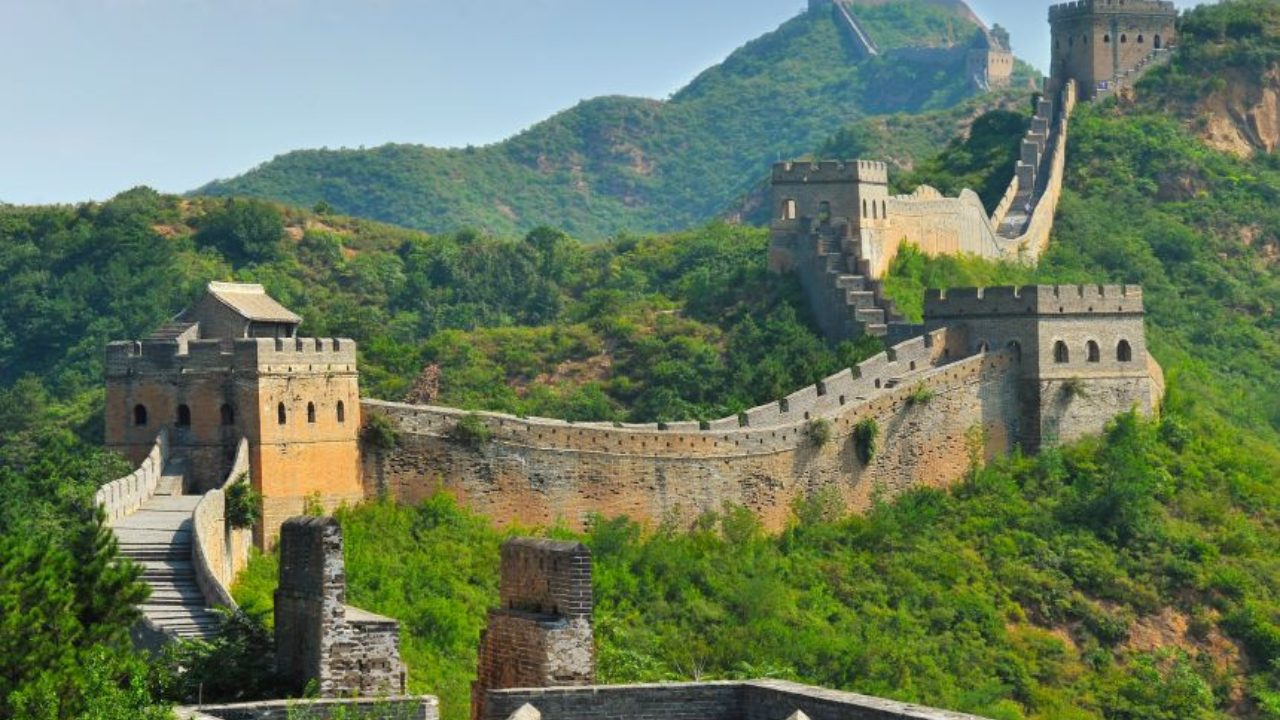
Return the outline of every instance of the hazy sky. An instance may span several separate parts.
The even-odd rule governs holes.
[[[745,42],[774,28],[806,7],[806,0],[0,0],[0,202],[39,203],[102,199],[140,183],[171,192],[187,191],[209,180],[236,175],[280,153],[297,148],[374,146],[393,141],[452,146],[495,142],[585,98],[610,93],[664,98]],[[1047,63],[1047,0],[969,0],[982,19],[1009,27],[1017,54],[1043,68]]]

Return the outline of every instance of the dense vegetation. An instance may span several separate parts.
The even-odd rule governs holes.
[[[689,528],[640,528],[624,519],[598,520],[584,537],[596,554],[597,627],[602,680],[782,676],[979,712],[995,718],[1280,718],[1280,403],[1280,334],[1277,329],[1280,164],[1273,155],[1243,160],[1204,149],[1188,125],[1140,101],[1081,108],[1073,121],[1067,184],[1052,248],[1039,268],[902,253],[887,288],[914,315],[924,287],[1044,281],[1139,282],[1145,287],[1150,344],[1171,378],[1165,417],[1154,423],[1125,415],[1105,436],[1030,459],[1015,456],[975,472],[953,492],[918,491],[860,517],[845,517],[821,495],[797,506],[793,527],[774,537],[731,506]],[[438,400],[466,406],[583,418],[670,419],[724,414],[780,395],[873,351],[873,345],[828,349],[813,333],[793,280],[763,273],[764,232],[719,224],[669,236],[627,236],[589,247],[546,227],[509,241],[468,232],[436,236],[255,201],[181,200],[138,188],[105,203],[53,208],[0,208],[0,464],[0,716],[157,718],[154,697],[189,698],[209,667],[244,671],[207,690],[229,696],[266,690],[262,625],[241,615],[218,645],[184,648],[150,667],[129,654],[125,632],[140,594],[135,568],[111,566],[113,550],[88,503],[95,487],[126,470],[121,459],[100,451],[102,344],[144,334],[185,305],[208,279],[256,280],[305,316],[308,332],[358,338],[366,393],[398,398],[428,362],[440,365]],[[483,610],[494,603],[498,532],[443,497],[415,508],[376,504],[340,512],[347,538],[350,602],[403,619],[413,688],[441,693],[448,718],[462,718]],[[1244,0],[1191,12],[1182,51],[1212,64],[1278,57],[1270,3]],[[1008,171],[1001,136],[1019,129],[983,119],[988,130],[915,167],[948,188]],[[275,570],[270,556],[257,560],[236,591],[251,612],[266,609]],[[1193,66],[1175,63],[1151,82],[1175,82]]]
[[[651,232],[684,229],[718,216],[733,202],[750,190],[774,160],[806,154],[839,127],[858,117],[953,107],[969,95],[962,54],[947,68],[891,54],[862,61],[828,9],[798,16],[771,33],[748,44],[665,101],[618,97],[589,99],[504,142],[484,147],[449,150],[393,144],[367,150],[302,150],[282,155],[242,176],[199,189],[201,194],[261,196],[308,208],[323,200],[339,211],[436,232],[472,227],[509,237],[549,223],[585,240],[601,239],[622,230]],[[885,50],[905,45],[969,44],[978,30],[971,21],[926,2],[913,1],[858,9],[860,18]],[[1024,86],[1031,73],[1023,67],[1019,79]]]

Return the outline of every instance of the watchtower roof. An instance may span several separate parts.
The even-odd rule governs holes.
[[[303,320],[300,316],[286,308],[267,294],[263,286],[259,284],[217,282],[209,282],[207,289],[209,294],[231,310],[247,320],[258,322],[285,323],[299,324]]]

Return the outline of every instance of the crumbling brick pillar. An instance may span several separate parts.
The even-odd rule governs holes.
[[[486,691],[500,689],[592,685],[596,679],[592,619],[591,554],[583,544],[540,539],[518,538],[505,542],[501,550],[500,607],[489,611],[488,627],[481,634],[477,675],[472,694],[472,719],[483,719]]]
[[[399,654],[399,622],[345,605],[345,570],[341,525],[332,517],[298,517],[287,520],[281,528],[279,585],[275,595],[275,630],[277,667],[281,674],[300,687],[315,680],[320,697],[358,697],[404,693],[407,675]]]

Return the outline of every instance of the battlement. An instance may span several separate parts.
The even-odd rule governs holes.
[[[107,373],[109,377],[137,373],[171,371],[199,371],[256,370],[266,366],[295,365],[356,366],[357,348],[354,340],[335,338],[243,338],[232,340],[192,340],[184,342],[173,340],[153,340],[114,342],[107,345]]]
[[[852,160],[846,162],[824,161],[816,163],[806,162],[781,162],[774,165],[772,175],[772,184],[853,183],[865,183],[888,184],[888,169],[886,163],[874,161]]]
[[[1052,6],[1048,9],[1050,22],[1098,14],[1158,14],[1177,15],[1177,9],[1173,2],[1162,0],[1077,0]]]
[[[1102,314],[1140,314],[1144,313],[1141,287],[1134,285],[1075,285],[1065,286],[1037,285],[1019,287],[963,288],[927,291],[925,299],[925,317],[929,320],[995,315],[1016,316]]]

